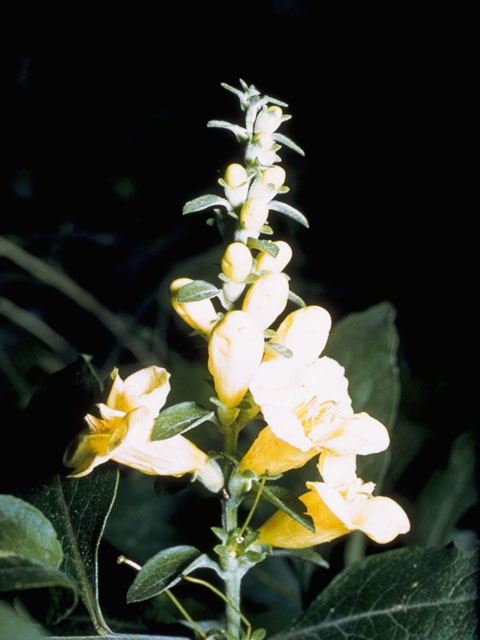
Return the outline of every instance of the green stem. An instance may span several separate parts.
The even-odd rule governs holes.
[[[226,576],[225,583],[226,612],[227,630],[230,638],[240,638],[241,622],[241,601],[240,596],[241,576],[238,569],[238,562],[236,557],[232,556],[232,558],[226,561],[223,568]]]

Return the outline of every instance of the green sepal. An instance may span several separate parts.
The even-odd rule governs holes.
[[[202,210],[211,207],[220,205],[226,207],[228,211],[232,207],[226,199],[214,194],[205,194],[207,195],[200,196],[186,203],[183,208],[182,213],[184,215]]]
[[[310,548],[306,548],[304,549],[276,549],[272,551],[272,555],[277,556],[286,556],[300,559],[314,564],[323,568],[328,569],[330,564],[317,552]]]
[[[254,631],[251,636],[251,640],[263,640],[266,636],[266,630],[262,628],[259,628]]]
[[[156,420],[152,432],[151,441],[164,440],[185,432],[198,426],[202,423],[213,418],[216,413],[203,408],[193,401],[186,401],[172,406],[165,409],[160,413]]]
[[[220,541],[225,545],[227,542],[229,537],[229,533],[224,529],[219,527],[210,527],[211,530]]]
[[[273,139],[280,143],[280,144],[289,148],[295,151],[301,155],[301,156],[305,156],[305,152],[294,142],[286,136],[275,131],[272,135]]]
[[[247,246],[251,249],[255,249],[263,252],[264,251],[271,255],[275,258],[279,253],[279,249],[277,245],[273,242],[269,240],[261,240],[254,238],[249,237],[247,241]]]
[[[265,224],[262,226],[261,233],[262,233],[266,235],[273,235],[274,232],[271,226],[267,224]]]
[[[202,280],[196,280],[183,286],[177,294],[177,302],[181,304],[190,302],[194,302],[212,298],[218,295],[222,291],[210,283]]]
[[[299,211],[290,205],[276,200],[272,200],[269,204],[270,209],[286,215],[307,228],[309,228],[309,224],[307,218]]]
[[[306,305],[305,301],[299,296],[292,291],[290,290],[288,294],[288,299],[293,303],[299,307],[305,307]]]
[[[306,507],[294,494],[284,487],[268,487],[264,486],[261,497],[283,511],[297,522],[312,532],[315,532],[315,527],[312,518],[306,512]],[[253,484],[258,489],[260,484],[254,480]]]
[[[181,545],[163,550],[156,554],[145,563],[127,592],[127,603],[137,602],[151,598],[174,586],[181,581],[183,573],[191,564],[196,559],[201,556],[201,552],[195,547],[186,545]]]

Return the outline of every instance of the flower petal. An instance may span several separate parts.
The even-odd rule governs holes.
[[[83,430],[74,438],[65,451],[63,458],[63,464],[67,467],[74,468],[74,471],[68,476],[77,478],[82,477],[88,474],[97,466],[108,460],[111,456],[109,448],[110,438],[110,434],[92,434],[87,430]]]
[[[390,542],[400,534],[407,533],[410,529],[410,523],[407,515],[400,505],[390,498],[380,496],[368,499],[357,506],[359,507],[354,511],[353,520],[354,526],[362,531],[369,537],[378,543],[383,544]]]
[[[356,480],[356,455],[354,454],[340,456],[327,450],[321,453],[317,467],[325,483],[334,487],[347,487]]]
[[[352,520],[351,508],[349,503],[345,499],[334,487],[322,482],[307,482],[306,486],[315,491],[326,506],[343,524],[347,530],[351,530],[354,528]]]
[[[267,329],[285,309],[288,300],[289,286],[287,278],[281,273],[276,273],[272,272],[260,277],[253,285],[249,288],[243,302],[242,310],[248,313],[257,323],[263,330]]]

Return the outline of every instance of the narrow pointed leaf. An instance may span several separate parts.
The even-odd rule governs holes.
[[[288,299],[299,307],[305,307],[306,305],[305,301],[299,296],[290,290],[288,295]]]
[[[245,128],[238,125],[233,124],[226,121],[212,120],[207,123],[207,127],[212,128],[224,128],[233,132],[239,141],[244,141],[248,139],[248,133]]]
[[[185,432],[212,418],[216,413],[203,408],[193,401],[187,401],[172,406],[162,410],[155,423],[151,437],[152,440],[159,440],[166,439]]]
[[[478,551],[468,553],[453,547],[407,548],[381,553],[354,564],[342,571],[313,602],[291,630],[275,636],[275,640],[343,640],[347,638],[367,638],[371,640],[427,638],[438,640],[475,640],[476,635],[478,596]]]
[[[252,249],[256,249],[260,251],[265,251],[274,257],[278,256],[279,250],[277,245],[273,242],[269,240],[261,240],[254,238],[249,237],[247,241],[247,246]]]
[[[275,132],[272,136],[274,140],[278,142],[282,145],[286,146],[291,149],[303,156],[305,156],[305,153],[301,147],[300,147],[294,142],[289,138],[281,133]]]
[[[279,343],[277,343],[269,341],[270,342],[266,343],[266,348],[267,346],[270,351],[270,349],[278,353],[287,358],[289,358],[293,357],[293,352],[287,347]]]
[[[271,555],[278,556],[284,556],[297,558],[327,569],[329,568],[329,563],[317,552],[310,548],[303,549],[275,549]]]
[[[309,224],[307,218],[299,211],[290,205],[276,200],[272,200],[269,204],[270,209],[286,215],[307,228],[309,228]]]
[[[177,295],[177,302],[182,303],[193,302],[211,298],[216,296],[222,291],[210,283],[202,280],[197,280],[190,283],[181,288]]]
[[[104,633],[109,631],[103,618],[98,598],[98,568],[97,557],[101,536],[116,493],[118,481],[118,468],[108,468],[104,466],[96,469],[85,478],[75,479],[64,478],[57,474],[50,481],[35,489],[29,497],[30,501],[43,511],[50,519],[63,546],[64,558],[61,568],[76,584],[81,598],[87,609],[97,630]]]
[[[207,194],[194,199],[187,202],[184,206],[182,211],[183,215],[199,211],[207,208],[221,205],[228,209],[232,208],[231,207],[230,203],[225,199],[221,197],[214,194]]]
[[[274,487],[264,487],[262,493],[262,498],[274,505],[279,509],[283,511],[307,529],[314,533],[315,529],[312,518],[307,514],[305,505],[291,492],[283,487],[276,486]],[[254,482],[255,487],[258,488],[260,483]]]
[[[182,573],[201,553],[199,550],[191,546],[183,545],[163,550],[148,560],[137,575],[127,594],[127,603],[138,602],[147,599],[159,594],[177,584],[182,578]]]

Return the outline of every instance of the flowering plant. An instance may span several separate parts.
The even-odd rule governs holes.
[[[288,177],[278,154],[283,147],[303,155],[302,149],[278,129],[291,117],[284,112],[287,105],[240,81],[240,88],[223,85],[238,98],[245,121],[240,125],[213,119],[208,126],[231,131],[243,148],[242,162],[229,163],[218,181],[224,193],[208,193],[187,202],[182,212],[187,215],[211,209],[210,225],[218,227],[224,239],[217,282],[191,278],[189,273],[176,274],[169,285],[172,309],[193,332],[191,339],[203,344],[209,387],[208,400],[184,399],[191,387],[183,385],[181,402],[169,402],[170,385],[175,386],[175,374],[158,364],[139,367],[123,379],[115,366],[103,401],[99,402],[101,387],[87,357],[75,363],[75,384],[88,388],[89,401],[82,425],[75,419],[75,434],[63,452],[64,470],[21,498],[2,495],[0,523],[0,558],[5,574],[0,583],[4,592],[49,586],[52,597],[46,616],[49,625],[68,616],[81,600],[98,634],[126,639],[124,632],[111,633],[116,622],[106,620],[99,603],[97,553],[103,531],[117,551],[123,575],[134,569],[125,597],[129,604],[151,602],[149,627],[181,623],[192,633],[203,638],[261,640],[267,632],[279,638],[406,637],[427,631],[429,622],[415,620],[410,610],[429,609],[446,597],[443,581],[437,578],[436,589],[424,584],[427,563],[444,572],[445,581],[462,578],[472,555],[457,549],[396,549],[383,552],[378,546],[400,541],[410,530],[412,517],[403,500],[381,495],[398,397],[394,347],[381,359],[381,378],[391,377],[391,384],[375,391],[375,374],[362,371],[361,380],[374,390],[362,400],[355,369],[342,348],[351,332],[360,331],[373,315],[382,330],[396,341],[391,306],[384,304],[332,327],[330,311],[318,304],[306,304],[294,290],[295,284],[285,270],[294,262],[294,249],[285,239],[272,239],[279,215],[308,228],[307,217],[285,200]],[[123,480],[144,487],[139,475],[158,476],[157,487],[169,487],[166,477],[198,481],[186,528],[179,527],[170,546],[153,542],[154,552],[148,558],[113,529],[105,528],[117,490],[119,470]],[[336,540],[345,541],[346,567],[318,597],[280,621],[289,631],[268,619],[264,630],[257,607],[281,611],[285,598],[278,589],[269,605],[260,580],[277,572],[309,582],[335,559]],[[186,586],[203,590],[220,603],[207,610],[183,604],[176,593]],[[135,527],[156,530],[154,517],[135,516]],[[207,526],[218,540],[209,546],[204,543],[199,529]],[[221,508],[219,520],[206,523],[212,501]],[[392,580],[394,587],[386,605],[385,596]],[[112,516],[125,523],[116,506]],[[19,572],[13,584],[6,572]],[[374,401],[380,393],[387,409]],[[471,582],[466,581],[465,594],[472,592]],[[208,505],[203,517],[199,501]],[[128,638],[159,637],[140,634]]]

